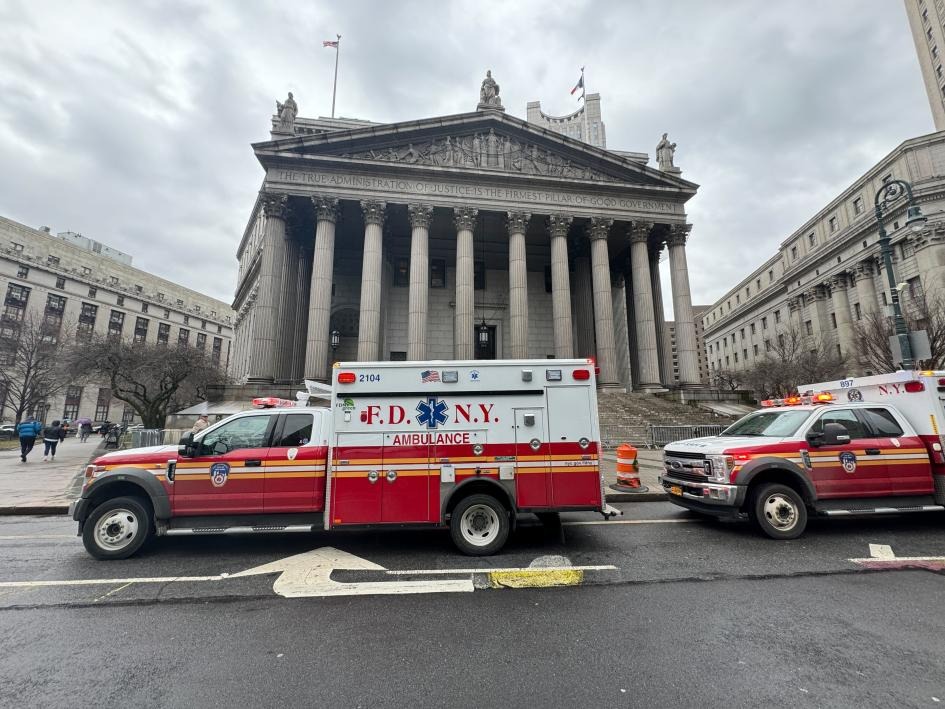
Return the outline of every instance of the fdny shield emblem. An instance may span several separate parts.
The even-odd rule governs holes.
[[[849,452],[844,452],[840,454],[839,459],[845,472],[853,474],[855,472],[857,465],[855,453]]]
[[[225,485],[227,481],[230,468],[229,464],[225,463],[216,463],[210,467],[211,484],[215,487],[221,487]]]

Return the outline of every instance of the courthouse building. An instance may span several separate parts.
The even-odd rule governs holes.
[[[131,266],[132,257],[100,242],[69,231],[53,235],[48,228],[35,229],[0,216],[0,291],[5,295],[0,320],[0,366],[9,366],[24,327],[40,328],[44,341],[87,337],[95,335],[121,338],[128,342],[197,347],[226,369],[233,332],[233,313],[229,305]],[[132,422],[134,410],[112,397],[108,382],[82,382],[66,387],[31,413],[48,421],[56,418],[106,420]],[[0,421],[12,421],[13,413],[4,390],[0,387]]]
[[[684,205],[698,189],[671,164],[674,145],[663,139],[657,167],[649,166],[646,154],[616,152],[506,114],[490,75],[469,112],[390,124],[300,118],[291,95],[273,121],[271,139],[252,146],[266,174],[237,252],[239,263],[233,374],[248,382],[298,382],[304,377],[326,381],[333,360],[410,360],[596,356],[603,386],[654,391],[674,382],[662,349],[666,338],[658,264],[664,247],[669,250],[680,384],[700,384],[685,248],[689,232]]]
[[[883,221],[891,239],[896,280],[907,315],[923,295],[942,290],[945,281],[945,131],[904,141],[781,243],[777,252],[731,289],[703,315],[704,335],[711,374],[722,370],[745,371],[763,360],[791,330],[808,339],[811,349],[822,343],[846,358],[850,375],[870,373],[867,364],[858,360],[855,344],[855,325],[872,312],[889,313],[891,302],[888,280],[880,254],[878,227],[874,212],[874,198],[887,180],[900,179],[912,184],[915,197],[928,221],[918,233],[906,226],[907,199],[901,198],[890,206]]]

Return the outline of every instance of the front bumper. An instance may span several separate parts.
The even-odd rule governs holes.
[[[696,482],[678,479],[664,473],[658,479],[665,492],[669,495],[669,500],[674,503],[694,510],[716,514],[725,514],[736,513],[744,502],[747,487],[738,485],[710,482]]]

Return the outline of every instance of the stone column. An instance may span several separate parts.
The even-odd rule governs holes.
[[[847,272],[841,272],[833,277],[831,281],[831,295],[837,326],[837,335],[841,353],[845,357],[849,357],[852,364],[852,358],[855,353],[854,331],[851,319],[849,297],[848,293],[849,279]]]
[[[327,381],[329,376],[329,364],[331,293],[333,268],[335,228],[338,214],[338,200],[332,197],[316,196],[311,198],[316,211],[316,229],[309,303],[309,311],[305,366],[305,377],[321,381]]]
[[[591,257],[595,322],[595,332],[597,344],[597,363],[600,368],[599,384],[603,388],[619,388],[616,364],[616,345],[614,332],[612,294],[608,244],[607,240],[613,219],[592,218],[588,230],[588,234],[591,244]]]
[[[937,305],[945,295],[945,228],[940,222],[925,226],[920,233],[912,235],[921,286],[930,309],[935,309]]]
[[[668,327],[666,325],[662,293],[661,276],[659,268],[660,255],[665,243],[661,240],[656,243],[650,244],[648,253],[649,259],[649,270],[651,282],[658,357],[660,372],[660,382],[665,386],[674,386],[673,365],[671,340]]]
[[[456,281],[454,333],[454,358],[461,360],[471,360],[475,358],[475,318],[474,295],[474,231],[478,210],[468,207],[454,208],[454,220],[457,232],[456,243]]]
[[[859,263],[856,270],[856,287],[857,295],[860,307],[861,317],[864,319],[868,318],[869,314],[874,313],[878,310],[878,304],[877,295],[874,278],[877,270],[872,259],[868,259]]]
[[[275,377],[277,381],[290,382],[296,381],[293,375],[293,356],[298,325],[297,297],[299,289],[297,273],[300,250],[299,242],[292,238],[287,228],[285,234],[283,261],[281,266],[282,282],[279,304],[280,313],[277,337],[277,363]]]
[[[657,391],[662,389],[659,380],[659,365],[655,325],[654,307],[652,297],[652,285],[647,248],[649,234],[653,224],[649,222],[633,222],[630,228],[632,275],[634,302],[634,312],[636,320],[636,337],[639,360],[640,381],[637,388],[646,391]]]
[[[821,284],[817,284],[808,290],[805,294],[805,299],[810,307],[809,312],[812,329],[812,335],[815,340],[815,345],[819,347],[824,341],[825,302],[826,298],[825,287]],[[806,335],[806,328],[803,334]]]
[[[691,300],[685,244],[692,225],[672,225],[668,239],[672,290],[674,308],[675,328],[680,386],[691,388],[703,385],[699,376],[699,367],[696,332]]]
[[[357,360],[362,361],[375,361],[379,359],[380,336],[380,318],[383,234],[383,227],[385,216],[385,202],[361,201],[365,227],[363,249]]]
[[[612,290],[612,300],[613,320],[615,337],[617,377],[622,387],[629,391],[632,381],[630,359],[630,343],[629,339],[626,288],[626,279],[623,271],[618,271],[611,274]]]
[[[432,207],[424,204],[410,204],[407,209],[412,230],[411,240],[410,273],[408,307],[408,360],[421,361],[426,359],[429,273],[428,250],[429,228],[432,216]]]
[[[299,317],[294,330],[291,377],[293,381],[298,382],[304,378],[305,372],[306,342],[307,338],[311,275],[313,267],[313,257],[312,248],[306,244],[300,244],[298,250],[298,257],[295,276],[297,283],[295,310]]]
[[[511,359],[523,359],[528,357],[528,310],[525,235],[531,214],[522,212],[508,212],[509,243],[509,272],[510,284],[509,293],[511,344]]]
[[[803,335],[802,328],[802,315],[803,301],[802,296],[796,296],[794,297],[788,298],[787,302],[789,311],[789,324],[799,335]]]
[[[561,215],[550,215],[548,223],[548,227],[551,243],[551,264],[553,319],[553,330],[555,357],[562,359],[572,358],[574,354],[572,330],[570,282],[567,235],[573,217]]]
[[[252,381],[270,382],[274,381],[278,362],[277,349],[281,329],[279,299],[282,294],[282,270],[285,253],[285,221],[287,214],[287,195],[265,194],[262,199],[262,208],[265,221],[265,233],[257,285],[258,293],[255,308],[248,379]]]
[[[593,294],[589,255],[583,250],[587,243],[582,241],[580,250],[574,258],[575,268],[574,278],[575,282],[573,320],[576,333],[576,356],[582,358],[596,356],[596,349],[592,325],[594,321]]]

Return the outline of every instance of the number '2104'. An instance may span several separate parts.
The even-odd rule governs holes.
[[[370,373],[372,374],[359,374],[359,382],[381,382],[381,374]]]

